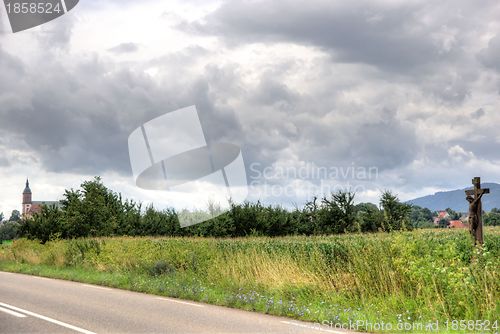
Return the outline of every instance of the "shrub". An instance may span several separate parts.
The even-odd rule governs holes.
[[[167,275],[175,273],[175,269],[172,265],[167,262],[163,260],[161,260],[156,262],[150,267],[148,271],[149,275],[154,276]]]

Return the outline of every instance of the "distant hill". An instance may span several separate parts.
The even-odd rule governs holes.
[[[468,188],[443,192],[438,192],[433,195],[430,195],[414,199],[407,202],[408,203],[427,208],[433,211],[442,210],[449,208],[461,212],[468,212],[468,204],[466,200],[464,191],[472,187]],[[481,188],[490,188],[490,194],[483,196],[483,208],[485,211],[489,211],[493,208],[500,208],[500,184],[492,183],[484,183]]]

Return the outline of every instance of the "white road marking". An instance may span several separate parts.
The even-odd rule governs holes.
[[[161,300],[173,302],[177,303],[182,304],[193,306],[200,307],[204,307],[204,305],[197,304],[183,301],[178,300],[169,298],[160,297],[156,297],[156,299]]]
[[[0,302],[0,306],[2,306],[10,309],[13,310],[24,313],[24,314],[32,316],[63,327],[85,334],[97,334],[95,333],[85,329],[80,328],[76,326],[65,323],[36,313],[19,308],[11,305]]]
[[[82,284],[82,286],[98,289],[105,290],[113,290],[110,288],[98,286],[87,284]]]
[[[19,318],[24,318],[27,316],[25,315],[20,313],[4,308],[0,307],[0,311],[11,315]]]
[[[338,331],[330,329],[323,328],[318,325],[317,326],[304,324],[294,322],[286,321],[281,321],[281,323],[282,323],[299,327],[317,330],[317,331],[321,331],[330,333],[339,334],[346,334],[346,332]]]

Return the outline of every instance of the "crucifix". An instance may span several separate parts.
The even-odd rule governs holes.
[[[484,194],[487,194],[491,191],[487,188],[482,189],[481,184],[480,177],[475,177],[472,181],[474,188],[471,190],[465,190],[466,198],[469,203],[469,216],[468,220],[469,226],[469,231],[475,240],[475,244],[483,245],[483,234],[482,211],[482,206],[481,199]]]

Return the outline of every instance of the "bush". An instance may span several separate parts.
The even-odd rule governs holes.
[[[99,256],[101,249],[101,245],[99,241],[94,239],[75,239],[67,242],[66,245],[67,245],[65,253],[65,264],[69,266],[82,265],[86,259],[91,256]]]
[[[175,269],[172,265],[167,262],[163,260],[161,260],[156,262],[150,267],[148,271],[149,275],[153,276],[168,275],[174,273],[175,273]]]
[[[19,235],[20,224],[16,222],[6,222],[4,223],[0,223],[0,245],[4,241],[12,240],[17,238]]]

